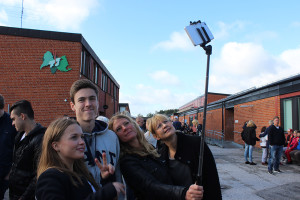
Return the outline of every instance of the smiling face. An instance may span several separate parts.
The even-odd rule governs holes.
[[[85,145],[83,138],[83,133],[81,127],[77,124],[70,124],[72,125],[68,126],[59,140],[52,143],[52,146],[58,154],[65,164],[69,165],[73,164],[75,160],[80,159],[84,157]]]
[[[113,123],[113,128],[112,126],[113,131],[117,134],[121,142],[125,143],[129,143],[137,139],[137,131],[134,125],[128,119],[124,118],[118,118],[120,119],[115,119]]]
[[[97,98],[96,92],[93,89],[89,88],[82,88],[84,89],[80,89],[74,96],[74,103],[72,102],[70,103],[71,105],[72,110],[75,111],[77,120],[80,124],[83,122],[89,122],[95,119],[98,113],[99,104]]]

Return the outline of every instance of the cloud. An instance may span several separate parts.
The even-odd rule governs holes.
[[[300,22],[296,21],[295,21],[291,23],[291,26],[297,28],[299,28],[300,26]]]
[[[152,47],[152,50],[159,49],[168,50],[180,50],[189,51],[194,49],[194,47],[191,42],[189,38],[186,33],[186,32],[182,31],[184,32],[173,32],[171,35],[169,40],[160,42]]]
[[[261,45],[250,43],[240,43],[232,42],[224,45],[220,57],[212,61],[210,80],[209,91],[213,92],[228,93],[232,94],[250,88],[254,86],[258,87],[300,73],[300,49],[296,49],[284,51],[278,56],[269,54]]]
[[[8,17],[6,11],[3,9],[1,9],[0,12],[0,25],[4,25],[3,26],[6,24],[4,23],[8,21]]]
[[[180,85],[180,82],[178,77],[174,75],[169,73],[170,72],[165,71],[161,70],[163,71],[156,71],[153,73],[149,74],[150,77],[156,81],[157,81],[163,84],[172,85],[177,86],[175,85]]]
[[[80,24],[89,16],[92,10],[98,7],[98,0],[84,0],[86,1],[78,0],[26,0],[24,1],[23,20],[23,24],[38,24],[50,26],[53,26],[61,30],[67,30],[71,29],[75,30],[79,28]],[[1,1],[0,3],[5,5],[3,9],[9,9],[16,8],[21,11],[21,5],[20,1],[13,0],[11,1]],[[14,18],[19,17],[15,10],[11,16]]]
[[[219,30],[214,33],[214,37],[217,39],[225,39],[229,37],[231,32],[241,30],[246,26],[247,22],[240,21],[236,21],[230,24],[227,24],[221,21],[219,23],[218,21],[218,26]]]
[[[193,93],[172,93],[169,89],[159,88],[154,88],[154,87],[141,84],[136,86],[135,91],[133,91],[136,95],[130,95],[120,92],[120,102],[125,103],[129,103],[130,109],[133,116],[137,116],[139,114],[145,116],[149,113],[153,113],[156,111],[170,109],[174,109],[178,108],[187,102],[197,97],[197,95]]]
[[[253,41],[255,43],[261,43],[267,40],[272,40],[272,41],[278,38],[278,34],[276,32],[272,31],[261,31],[263,32],[253,33],[249,34],[245,36],[245,39],[248,41]]]

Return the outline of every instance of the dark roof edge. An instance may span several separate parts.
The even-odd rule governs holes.
[[[82,35],[78,33],[74,33],[58,32],[54,31],[38,30],[34,29],[18,28],[12,27],[0,26],[0,34],[3,35],[8,35],[26,37],[36,38],[47,39],[60,40],[76,42],[81,42]]]

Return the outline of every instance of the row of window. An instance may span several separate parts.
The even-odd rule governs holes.
[[[81,74],[92,81],[101,88],[101,90],[108,93],[114,97],[114,99],[117,99],[118,89],[118,88],[114,83],[101,68],[100,66],[84,48],[83,49],[81,53]]]

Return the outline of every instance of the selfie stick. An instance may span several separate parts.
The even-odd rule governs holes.
[[[195,46],[199,45],[205,50],[207,57],[206,79],[205,86],[205,92],[203,118],[203,122],[201,138],[199,157],[199,162],[198,166],[197,179],[196,184],[202,186],[203,184],[202,176],[204,148],[205,134],[206,117],[207,103],[208,83],[209,79],[209,70],[210,56],[212,53],[212,45],[204,46],[208,43],[213,39],[213,37],[211,33],[205,23],[200,21],[196,22],[190,22],[190,26],[186,27],[185,30]]]

